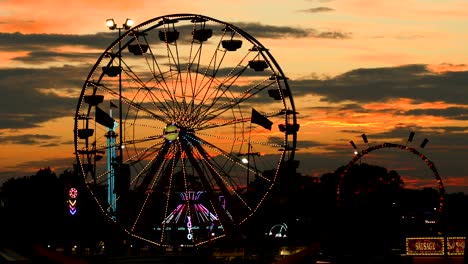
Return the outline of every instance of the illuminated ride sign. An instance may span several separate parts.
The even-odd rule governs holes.
[[[192,226],[191,217],[189,216],[187,216],[187,232],[188,230],[187,238],[188,240],[192,240],[193,239]]]
[[[444,237],[411,237],[406,239],[406,255],[445,255],[445,241]],[[465,241],[465,237],[447,237],[447,255],[464,255]]]
[[[185,237],[188,241],[196,242],[199,237],[205,234],[199,230],[205,227],[211,237],[215,236],[216,229],[223,229],[223,227],[219,225],[219,218],[214,214],[199,201],[200,197],[203,193],[202,191],[189,191],[178,193],[182,201],[165,219],[163,223],[164,228],[158,227],[154,230],[163,230],[170,231],[175,227],[178,230],[187,230]]]
[[[269,231],[269,232],[266,233],[266,235],[271,236],[277,238],[286,238],[287,236],[287,232],[288,228],[286,224],[284,223],[280,224],[277,224],[271,227]]]
[[[67,202],[69,207],[69,212],[71,215],[75,215],[77,211],[76,205],[77,199],[76,201],[78,194],[78,189],[71,187],[68,193],[68,198]]]

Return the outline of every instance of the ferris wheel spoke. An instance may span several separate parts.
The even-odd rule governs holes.
[[[234,198],[238,200],[240,205],[250,212],[252,212],[253,208],[245,198],[243,193],[242,193],[248,184],[243,185],[239,182],[234,182],[230,175],[230,172],[225,170],[216,160],[207,156],[207,151],[202,151],[203,161],[210,169],[209,171],[211,172],[212,178],[220,179],[223,181],[216,181],[217,185],[221,184],[229,188],[222,189],[221,187],[221,191],[226,194],[226,191],[229,195],[225,197],[231,197],[232,202]],[[251,172],[256,178],[261,179],[267,182],[271,183],[272,179],[264,176],[262,171],[257,169],[255,165],[245,164],[240,160],[239,155],[234,155],[223,150],[203,140],[198,140],[204,144],[197,144],[199,152],[202,146],[207,146],[214,151],[220,155],[217,155],[227,160],[233,166],[239,167],[243,170],[247,172],[247,176]]]
[[[180,158],[180,151],[177,151],[177,153],[172,161],[164,161],[163,163],[156,165],[157,160],[154,161],[151,166],[147,171],[147,175],[153,175],[144,179],[152,178],[150,185],[145,192],[145,197],[141,204],[138,214],[133,223],[133,229],[136,227],[141,216],[145,213],[151,213],[152,206],[148,205],[150,196],[154,196],[158,194],[166,192],[166,207],[167,209],[171,194],[171,188],[173,177],[171,176],[174,172],[174,164],[176,164]],[[169,210],[165,210],[164,218],[166,218]],[[143,182],[138,188],[146,188],[141,186],[145,183]],[[163,189],[167,186],[169,186],[168,190]]]
[[[136,166],[136,164],[140,164],[147,163],[147,162],[152,159],[150,157],[152,156],[159,151],[160,151],[164,142],[159,141],[153,142],[151,141],[152,144],[149,145],[145,144],[144,146],[140,146],[140,144],[134,143],[134,150],[133,148],[130,152],[127,147],[126,150],[127,148],[128,157],[123,161]],[[150,141],[140,141],[146,143],[150,143]],[[127,140],[127,144],[131,143]]]
[[[155,92],[155,88],[151,89],[145,85],[138,88],[137,92],[134,93],[133,99],[128,99],[134,103],[132,104],[140,107],[136,110],[147,109],[156,109],[150,112],[156,112],[165,113],[173,118],[173,115],[176,111],[173,105],[168,104],[168,102],[173,100],[166,98],[168,94],[161,93],[161,89],[157,89],[160,93]],[[169,97],[170,99],[170,94]]]
[[[204,84],[205,80],[208,79],[208,85],[213,76],[208,75],[209,68],[209,64],[206,68],[202,68],[200,62],[202,58],[202,54],[203,42],[201,42],[196,49],[197,51],[194,56],[193,60],[189,65],[188,74],[187,78],[191,93],[190,96],[190,100],[187,105],[188,109],[193,112],[197,112],[198,117],[201,113],[199,112],[200,106],[203,106],[206,99],[206,95],[208,92],[207,83]],[[192,66],[196,67],[193,70]],[[193,46],[194,41],[192,41]],[[205,94],[202,92],[205,91]]]
[[[211,111],[206,113],[206,116],[213,118],[239,105],[257,94],[263,90],[273,85],[272,81],[267,83],[268,84],[262,84],[260,83],[248,88],[247,90],[242,93],[242,95],[234,99],[233,99],[228,103],[223,104],[219,107],[214,109]],[[212,119],[207,119],[203,121],[208,121]],[[264,81],[267,82],[267,80]]]
[[[209,157],[207,153],[201,145],[197,145],[197,150],[203,158],[202,159],[203,163],[207,169],[207,174],[202,176],[214,181],[215,189],[219,189],[219,191],[225,199],[227,206],[223,207],[230,219],[237,223],[241,219],[236,219],[236,216],[245,214],[245,213],[249,214],[253,212],[253,206],[255,205],[250,205],[245,196],[244,193],[246,189],[246,186],[240,186],[240,182],[236,182],[231,178],[230,174],[217,164],[215,160]]]
[[[165,136],[161,133],[159,134],[150,134],[143,137],[138,138],[126,139],[123,143],[124,145],[129,144],[138,144],[154,142],[154,141],[163,139],[164,137]],[[132,124],[134,125],[132,125],[127,127],[134,129],[141,129],[149,127],[150,126]],[[158,128],[162,131],[164,129],[162,128]],[[116,144],[113,146],[117,146]]]
[[[216,105],[213,103],[208,107],[204,109],[206,110],[203,114],[204,118],[198,123],[199,127],[211,121],[221,115],[227,111],[239,106],[240,105],[257,94],[261,92],[265,89],[273,85],[275,83],[269,82],[261,86],[257,84],[254,86],[250,87],[246,90],[239,96],[236,98],[229,99],[227,102],[213,109],[211,107]],[[217,101],[218,99],[214,100]]]
[[[151,184],[158,170],[162,165],[166,154],[168,153],[170,148],[170,144],[166,143],[165,143],[159,151],[152,162],[150,163],[150,167],[146,171],[144,175],[142,175],[143,178],[141,182],[138,187],[139,191],[146,192]]]
[[[205,101],[209,94],[214,80],[222,64],[223,59],[227,51],[222,52],[222,56],[218,63],[216,62],[218,57],[219,50],[219,46],[221,42],[222,37],[218,42],[217,47],[214,51],[208,64],[205,68],[200,68],[201,64],[201,54],[202,54],[201,50],[203,46],[203,42],[200,42],[199,48],[197,50],[197,56],[193,59],[198,58],[197,63],[192,62],[191,65],[196,65],[196,72],[202,74],[201,79],[198,83],[196,78],[193,84],[196,84],[190,88],[192,88],[192,93],[194,97],[198,97],[203,91],[204,93],[203,98],[201,102]],[[198,75],[197,73],[196,77],[197,79]],[[205,79],[207,81],[204,83]]]
[[[208,122],[200,123],[197,128],[197,134],[201,131],[209,131],[216,128],[219,128],[227,126],[231,126],[242,125],[242,124],[250,122],[251,118],[249,117],[247,118],[242,118],[217,122]]]
[[[217,43],[217,47],[214,52],[207,66],[203,70],[202,74],[202,78],[199,83],[195,80],[195,84],[198,85],[198,89],[191,94],[193,94],[193,98],[197,98],[204,90],[204,93],[197,108],[193,111],[197,111],[198,115],[202,115],[208,111],[223,95],[227,91],[231,85],[244,71],[246,67],[243,67],[242,70],[232,76],[233,71],[236,67],[225,75],[223,82],[216,81],[216,77],[223,64],[222,63],[224,60],[227,51],[223,51],[219,62],[217,62],[218,55],[219,51],[219,47],[222,41],[224,33]],[[197,63],[197,68],[196,72],[199,73],[199,68],[200,63]],[[200,48],[201,49],[203,42],[200,42]],[[202,81],[206,79],[208,80],[205,83]],[[201,51],[199,57],[197,58],[201,59]],[[211,100],[211,103],[210,103],[206,100]],[[215,82],[216,86],[213,85]],[[198,77],[198,74],[195,75]],[[193,46],[193,40],[192,43]]]
[[[230,92],[229,89],[234,82],[242,75],[243,71],[244,70],[240,70],[236,75],[227,77],[221,82],[216,82],[219,83],[215,86],[207,86],[206,93],[202,102],[198,106],[196,110],[199,115],[210,115],[209,112],[220,100],[227,99],[226,93]],[[215,83],[215,75],[213,75],[211,83]]]
[[[215,152],[220,157],[222,157],[227,160],[234,165],[237,166],[241,167],[246,170],[249,170],[254,173],[261,173],[261,172],[252,167],[247,166],[244,164],[242,162],[238,155],[236,155],[240,153],[234,153],[226,151],[221,148],[216,146],[213,144],[209,143],[209,142],[198,137],[192,137],[188,140],[191,141],[198,141],[197,145],[204,146],[208,147],[209,148]],[[219,166],[213,166],[213,163],[214,162],[209,162],[212,164],[211,168],[212,167],[218,167],[217,171],[223,171],[223,169]],[[221,173],[221,175],[229,175],[229,173]],[[206,154],[206,151],[202,152]]]
[[[177,89],[181,87],[183,83],[182,81],[181,72],[181,67],[179,57],[179,52],[178,50],[177,39],[173,44],[166,42],[167,56],[169,68],[169,72],[171,76],[175,76],[175,78],[170,78],[171,82],[167,87],[172,87],[171,91],[171,95],[175,102],[176,100],[177,102]],[[174,52],[171,48],[172,45],[174,48]],[[180,106],[177,103],[176,106]],[[182,109],[176,109],[179,111]]]
[[[124,57],[121,57],[121,62],[125,67],[122,68],[127,75],[137,83],[141,83],[141,86],[145,86],[144,83],[147,83],[141,78],[154,79],[158,83],[162,83],[164,80],[164,75],[162,70],[156,58],[156,57],[152,51],[152,47],[149,42],[147,38],[147,34],[143,32],[140,32],[133,30],[131,35],[132,37],[129,43],[136,42],[138,51],[141,55],[145,62],[144,64],[147,66],[149,74],[140,75],[132,69],[130,61],[128,65]],[[142,37],[144,41],[140,41],[140,37]],[[129,50],[130,50],[130,46],[127,42]],[[144,45],[145,52],[142,50]],[[135,53],[135,51],[132,52]],[[159,72],[159,74],[156,73]]]
[[[176,99],[173,92],[171,92],[170,85],[168,82],[171,78],[172,74],[172,70],[166,71],[168,72],[162,70],[150,45],[149,50],[149,55],[145,57],[146,64],[150,73],[151,77],[149,81],[154,82],[152,89],[148,87],[148,91],[152,91],[155,89],[159,90],[158,96],[154,96],[157,100],[161,96],[163,100],[159,100],[160,104],[164,105],[168,109],[172,109],[171,105],[167,103],[169,100],[176,101]],[[175,110],[171,110],[172,112]]]
[[[121,98],[123,102],[124,102],[129,106],[141,111],[144,112],[150,116],[159,120],[159,121],[166,122],[165,118],[161,115],[157,115],[154,111],[151,111],[144,107],[140,104],[136,102],[129,98],[122,96]],[[115,98],[119,98],[120,96],[118,91],[115,91],[111,88],[104,85],[100,85],[97,87],[110,95]],[[90,84],[94,86],[96,84],[91,84],[91,81]]]
[[[133,80],[135,84],[137,84],[136,92],[134,94],[133,99],[129,99],[132,101],[138,100],[140,96],[140,92],[144,94],[140,100],[144,100],[148,95],[150,100],[146,103],[150,103],[157,108],[160,112],[173,112],[172,106],[167,103],[166,95],[160,91],[164,91],[166,90],[157,88],[160,92],[158,96],[154,93],[155,88],[151,88],[147,85],[149,81],[146,82],[140,79],[138,75],[134,74],[131,70],[127,71],[124,71],[130,80]],[[133,87],[131,83],[129,83],[129,87]],[[167,93],[170,99],[171,94]],[[131,88],[130,88],[130,90],[136,90]],[[159,99],[161,95],[162,99]]]
[[[223,80],[217,81],[216,74],[213,74],[212,82],[216,80],[217,86],[213,89],[206,89],[207,92],[211,90],[211,97],[216,98],[211,102],[211,106],[213,106],[217,103],[219,99],[224,98],[226,92],[229,92],[231,87],[244,73],[247,68],[247,65],[244,65],[246,59],[250,53],[249,50],[240,60],[235,67],[228,71]],[[221,60],[219,64],[216,68],[217,73],[221,67],[221,62],[224,60]],[[226,55],[227,51],[224,51],[222,58],[224,59],[224,55]],[[221,44],[223,40],[222,38],[219,41]],[[206,109],[212,109],[210,107]]]
[[[199,159],[195,158],[192,151],[186,151],[187,157],[198,174],[203,186],[207,191],[207,193],[212,204],[215,212],[222,221],[224,224],[226,229],[230,232],[234,232],[234,221],[231,215],[228,215],[225,210],[220,204],[218,196],[215,195],[215,190],[213,185],[209,181],[199,163]],[[226,195],[230,195],[230,192],[226,188],[226,186],[217,184],[220,189],[224,189],[223,193]],[[191,147],[184,144],[183,147],[185,149],[191,149]],[[219,184],[220,180],[218,177],[215,177]],[[212,168],[207,169],[213,174]]]

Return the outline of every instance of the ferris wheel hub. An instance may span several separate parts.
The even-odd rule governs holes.
[[[174,123],[170,123],[172,124],[169,124],[165,127],[163,133],[164,131],[164,138],[168,141],[173,141],[177,139],[178,139],[179,135],[180,128],[178,128]]]

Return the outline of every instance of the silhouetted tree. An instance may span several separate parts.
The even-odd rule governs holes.
[[[60,232],[57,228],[63,221],[63,197],[58,180],[54,172],[49,168],[39,170],[35,175],[20,178],[7,180],[2,187],[2,194],[4,198],[4,214],[3,216],[5,223],[3,227],[7,245],[29,245],[33,243],[44,243],[51,239],[56,239]]]
[[[325,217],[324,225],[326,241],[324,246],[343,251],[350,251],[354,253],[369,251],[381,251],[396,245],[400,239],[400,224],[398,208],[395,206],[399,203],[404,183],[396,171],[388,171],[386,168],[365,164],[356,164],[348,168],[347,172],[343,175],[344,167],[340,167],[333,173],[324,174],[321,178],[322,197],[329,207],[324,210]],[[341,175],[342,177],[339,196],[337,191]]]
[[[30,255],[31,245],[38,244],[64,247],[70,249],[72,244],[77,244],[97,247],[99,241],[104,239],[112,232],[107,228],[109,224],[101,216],[94,201],[75,173],[70,171],[63,172],[59,177],[49,168],[39,169],[35,175],[18,178],[12,178],[4,182],[1,188],[2,207],[0,211],[1,215],[1,224],[0,229],[1,237],[0,241],[6,246],[20,249]],[[71,187],[77,188],[79,192],[77,203],[77,212],[74,216],[69,212],[68,193]]]
[[[338,168],[335,172],[322,175],[320,180],[291,171],[281,179],[281,183],[271,190],[264,203],[246,226],[245,239],[251,254],[259,254],[270,257],[283,245],[311,244],[314,240],[322,240],[325,250],[336,247],[342,253],[347,250],[353,252],[380,252],[391,247],[402,247],[399,243],[407,235],[435,235],[440,229],[433,230],[426,225],[423,220],[432,213],[439,202],[439,192],[433,188],[415,189],[405,189],[403,181],[397,172],[366,164],[351,166],[343,179],[339,207],[337,201],[337,188],[339,179],[345,167]],[[27,247],[34,243],[62,245],[69,249],[75,243],[81,248],[88,247],[95,251],[100,241],[104,241],[106,246],[124,238],[122,230],[106,218],[97,205],[82,178],[73,171],[66,171],[58,176],[49,168],[45,168],[30,176],[10,179],[3,183],[0,194],[0,246]],[[468,204],[467,195],[459,194],[446,195],[444,230],[449,235],[461,236],[466,231],[466,213]],[[266,230],[277,223],[286,223],[288,227],[288,238],[280,240],[265,236]],[[67,202],[68,192],[71,187],[78,188],[77,212],[74,216],[70,214]],[[258,193],[263,193],[262,186],[255,178],[248,187],[246,195],[251,199],[258,199]],[[94,195],[105,195],[105,188],[97,187],[93,189]],[[227,241],[226,246],[240,246]],[[290,175],[294,178],[289,185],[287,179]],[[406,215],[405,221],[400,220]]]

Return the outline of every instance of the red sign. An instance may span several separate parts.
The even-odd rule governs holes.
[[[447,254],[450,255],[464,255],[465,243],[465,237],[447,237]]]
[[[419,238],[406,238],[406,249],[407,255],[444,255],[444,237],[421,237]]]
[[[445,251],[445,241],[444,237],[415,237],[411,238],[406,238],[406,255],[444,255]],[[447,255],[464,255],[465,241],[465,237],[446,237],[447,244],[446,248],[447,250]]]

